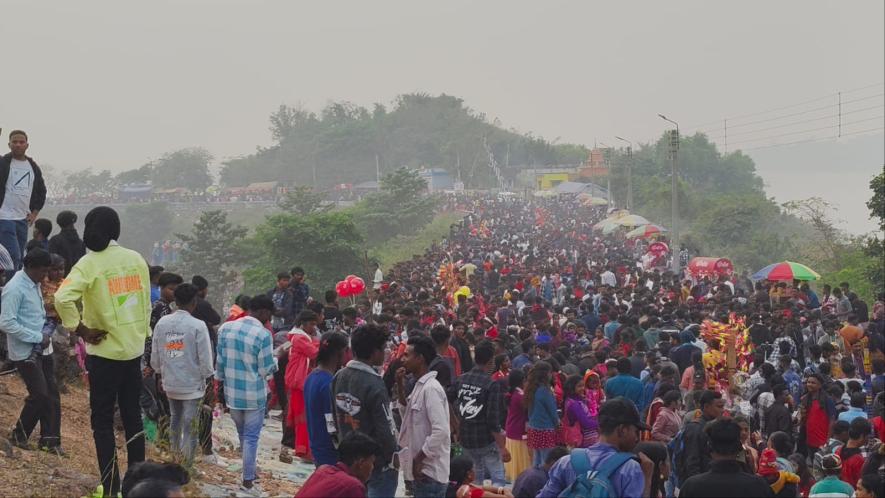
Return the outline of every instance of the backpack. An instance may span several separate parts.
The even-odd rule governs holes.
[[[570,463],[576,475],[576,480],[558,495],[559,498],[606,498],[616,496],[615,490],[609,478],[627,461],[636,458],[632,453],[624,452],[619,452],[607,458],[598,469],[592,469],[587,455],[587,451],[583,449],[573,449],[570,454]]]
[[[683,455],[685,447],[684,435],[685,429],[689,424],[695,422],[689,422],[682,427],[671,441],[667,443],[667,448],[671,463],[671,477],[675,482],[677,488],[680,485],[678,477],[683,470]]]

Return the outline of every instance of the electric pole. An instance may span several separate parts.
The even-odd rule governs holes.
[[[659,115],[662,119],[675,125],[675,130],[670,130],[669,150],[670,154],[671,164],[671,242],[670,246],[672,258],[672,271],[678,276],[680,272],[680,254],[678,224],[678,190],[677,165],[679,142],[679,127],[678,123],[659,113]]]
[[[632,150],[632,142],[616,135],[615,138],[628,144],[627,151],[627,192],[626,207],[629,211],[633,209],[633,201],[632,178],[633,153]]]

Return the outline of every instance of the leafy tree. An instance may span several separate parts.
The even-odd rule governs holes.
[[[372,245],[401,234],[411,234],[424,226],[432,219],[438,202],[437,198],[426,194],[427,185],[425,180],[419,176],[418,171],[400,168],[382,177],[381,190],[364,198],[355,208],[361,227],[365,230],[367,241]]]
[[[872,196],[866,204],[870,212],[870,218],[878,218],[879,231],[885,232],[885,171],[870,180],[870,188],[873,192]]]
[[[783,205],[786,210],[808,224],[813,228],[815,236],[814,243],[809,246],[821,249],[824,253],[812,256],[816,260],[836,267],[840,266],[840,262],[844,241],[848,239],[847,235],[841,230],[837,228],[830,214],[836,210],[831,204],[819,197],[813,197],[807,199],[787,202]]]
[[[215,291],[210,293],[210,301],[220,310],[224,297],[233,293],[239,277],[239,269],[246,261],[244,243],[248,230],[228,221],[226,213],[219,210],[202,212],[199,218],[194,224],[190,234],[175,234],[184,244],[181,256],[181,266],[179,270],[186,275],[200,275],[206,278]]]
[[[278,204],[282,210],[302,215],[308,215],[317,212],[324,212],[329,210],[335,205],[325,202],[325,194],[319,192],[315,192],[312,188],[304,186],[300,186],[290,190],[282,200]]]
[[[212,179],[208,169],[213,157],[205,148],[194,147],[182,149],[165,154],[159,159],[150,164],[151,178],[155,187],[164,188],[173,188],[182,187],[192,190],[203,190],[212,184]]]
[[[540,138],[501,128],[497,122],[489,122],[485,116],[465,106],[461,99],[446,95],[433,96],[420,94],[399,95],[390,109],[381,104],[375,104],[371,110],[346,102],[333,102],[316,114],[299,107],[282,106],[270,116],[270,130],[276,145],[260,149],[254,154],[225,162],[221,172],[221,183],[232,186],[257,181],[282,180],[304,185],[326,186],[338,183],[356,183],[374,179],[376,175],[376,157],[383,173],[403,166],[445,168],[454,176],[460,175],[469,186],[494,186],[494,180],[486,164],[488,160],[483,143],[484,138],[500,164],[504,165],[507,156],[511,165],[577,164],[587,158],[588,150],[580,145],[550,143]]]
[[[152,181],[152,164],[146,164],[138,168],[131,170],[124,171],[116,175],[114,179],[118,185],[135,184],[143,184]]]
[[[340,211],[310,214],[306,216],[285,213],[269,216],[265,222],[257,227],[255,235],[247,244],[253,249],[251,256],[252,265],[244,272],[248,292],[263,292],[273,286],[277,272],[287,270],[296,265],[304,268],[313,291],[319,295],[325,290],[333,288],[335,283],[347,275],[365,271],[361,247],[363,238],[354,221],[352,214]]]
[[[68,174],[64,186],[64,190],[70,194],[79,197],[86,197],[95,193],[107,195],[112,194],[115,186],[110,171],[103,170],[96,173],[90,168]]]

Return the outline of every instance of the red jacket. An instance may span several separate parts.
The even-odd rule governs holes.
[[[346,464],[339,462],[335,465],[323,465],[314,471],[295,496],[295,498],[366,498],[366,488],[360,480],[350,474]]]
[[[319,342],[316,338],[312,338],[299,329],[294,329],[287,335],[291,344],[288,362],[286,366],[285,377],[285,382],[287,389],[291,390],[295,389],[303,391],[304,383],[312,368],[312,363],[316,359],[318,352]]]
[[[841,446],[836,452],[842,459],[842,470],[840,475],[840,479],[845,482],[856,488],[857,483],[862,474],[862,469],[865,460],[862,453],[861,448],[846,448],[846,446]],[[847,458],[842,455],[849,453]]]

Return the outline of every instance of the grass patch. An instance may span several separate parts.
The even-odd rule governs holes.
[[[369,250],[369,258],[377,258],[385,272],[399,262],[410,260],[416,255],[423,255],[430,246],[448,236],[450,226],[463,218],[463,214],[455,212],[443,212],[437,214],[429,224],[413,235],[401,235],[387,241],[379,246]]]

